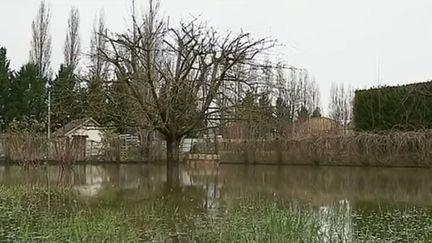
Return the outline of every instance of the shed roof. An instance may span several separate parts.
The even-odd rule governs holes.
[[[92,118],[90,116],[89,118],[85,118],[73,120],[65,125],[54,132],[52,133],[52,137],[62,137],[68,135],[66,134],[76,129],[85,125],[92,125],[99,126],[101,125]]]

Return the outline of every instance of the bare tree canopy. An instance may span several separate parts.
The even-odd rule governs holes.
[[[291,67],[286,67],[280,63],[276,65],[276,86],[278,93],[279,102],[283,102],[288,109],[288,116],[293,121],[300,118],[306,118],[311,116],[313,112],[320,109],[320,94],[318,86],[314,78],[310,78],[309,72],[305,69],[301,69],[290,66]],[[285,72],[288,71],[288,74]]]
[[[243,80],[237,80],[233,74],[234,67],[240,64],[251,65],[259,53],[272,46],[274,42],[263,39],[254,39],[247,33],[219,35],[211,28],[199,23],[195,20],[185,23],[180,23],[178,28],[170,27],[163,19],[158,17],[158,11],[159,5],[150,1],[150,8],[140,21],[133,15],[133,27],[127,33],[105,35],[101,33],[110,44],[109,50],[101,50],[105,59],[115,67],[119,82],[123,82],[127,85],[129,98],[136,114],[135,123],[140,126],[159,131],[167,139],[168,160],[178,161],[178,148],[181,138],[195,131],[209,128],[205,123],[211,117],[220,113],[227,108],[216,105],[218,100],[225,96],[222,87],[229,82],[243,82]]]
[[[52,48],[51,45],[51,36],[49,32],[50,22],[50,9],[44,1],[42,1],[38,10],[36,18],[32,21],[32,37],[30,55],[30,62],[34,64],[38,67],[38,74],[42,77],[48,77],[50,74],[50,60]]]
[[[72,71],[72,72],[76,71],[79,62],[80,46],[80,37],[79,33],[80,17],[78,9],[75,7],[73,7],[70,12],[70,15],[68,21],[68,25],[64,49],[64,53],[65,63]]]
[[[330,90],[330,101],[329,105],[330,117],[344,125],[347,125],[352,119],[352,104],[354,96],[353,88],[349,87],[348,88],[343,84],[338,85],[333,83]]]
[[[98,16],[93,26],[93,30],[91,34],[90,51],[90,75],[94,78],[100,79],[101,78],[106,78],[108,70],[108,65],[100,53],[107,48],[108,43],[105,37],[107,34],[107,29],[105,23],[105,18],[104,13],[105,12],[101,11]]]

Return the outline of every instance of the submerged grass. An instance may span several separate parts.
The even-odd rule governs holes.
[[[0,186],[0,242],[241,242],[390,242],[404,240],[411,242],[427,242],[431,239],[432,225],[432,214],[430,210],[416,209],[355,210],[343,203],[336,207],[322,207],[302,206],[277,200],[259,199],[238,199],[220,204],[216,207],[205,208],[199,191],[185,191],[165,193],[158,198],[151,200],[114,205],[103,201],[90,201],[82,199],[71,189],[56,187],[50,189],[50,204],[48,208],[48,190],[42,187],[20,186]]]
[[[108,241],[113,242],[125,242],[137,238],[133,230],[119,213],[101,208],[92,208],[82,202],[75,201],[75,193],[67,189],[55,188],[50,190],[50,206],[48,206],[48,192],[45,188],[24,186],[12,187],[0,186],[0,242],[104,242]]]
[[[244,200],[236,203],[233,207],[223,206],[218,210],[214,209],[208,210],[202,207],[202,202],[198,198],[184,197],[177,195],[165,195],[158,199],[136,205],[125,205],[117,207],[97,205],[76,199],[77,195],[70,189],[52,188],[50,192],[50,208],[47,204],[48,193],[46,189],[39,187],[19,186],[9,187],[0,185],[0,242],[7,242],[180,242],[288,242],[317,242],[318,221],[312,211],[273,202],[260,201],[248,202]]]

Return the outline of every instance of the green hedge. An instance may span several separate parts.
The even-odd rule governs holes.
[[[355,95],[353,108],[354,116],[354,122],[356,130],[363,131],[403,130],[409,130],[432,129],[432,81],[429,82],[419,83],[401,86],[373,88],[368,90],[356,90]]]

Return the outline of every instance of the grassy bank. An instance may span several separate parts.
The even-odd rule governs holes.
[[[428,242],[432,237],[432,210],[411,208],[403,209],[398,208],[386,209],[380,208],[354,209],[343,201],[334,207],[295,206],[298,204],[284,203],[275,199],[232,199],[222,202],[215,207],[203,207],[203,198],[199,191],[192,188],[166,193],[157,198],[138,202],[122,203],[108,200],[84,199],[71,190],[62,188],[52,188],[49,194],[47,189],[38,187],[20,186],[8,187],[0,185],[0,242],[382,242],[404,240],[408,242]]]
[[[113,241],[118,242],[131,240],[136,238],[134,232],[129,226],[125,218],[119,213],[109,210],[105,210],[101,208],[91,208],[83,202],[75,200],[75,193],[67,189],[55,188],[49,191],[43,188],[23,186],[15,187],[10,187],[0,186],[0,242],[32,242],[36,241],[49,242],[90,242]]]
[[[168,242],[284,242],[317,242],[319,238],[318,230],[319,222],[313,211],[285,205],[273,202],[257,201],[253,202],[239,201],[232,207],[224,206],[222,210],[210,209],[203,209],[201,198],[183,197],[178,193],[167,194],[160,198],[154,200],[133,205],[121,205],[76,199],[76,194],[70,190],[58,188],[51,190],[49,202],[47,190],[43,188],[27,187],[10,187],[0,186],[0,242],[33,242],[37,241],[52,242],[133,242],[141,241]]]

